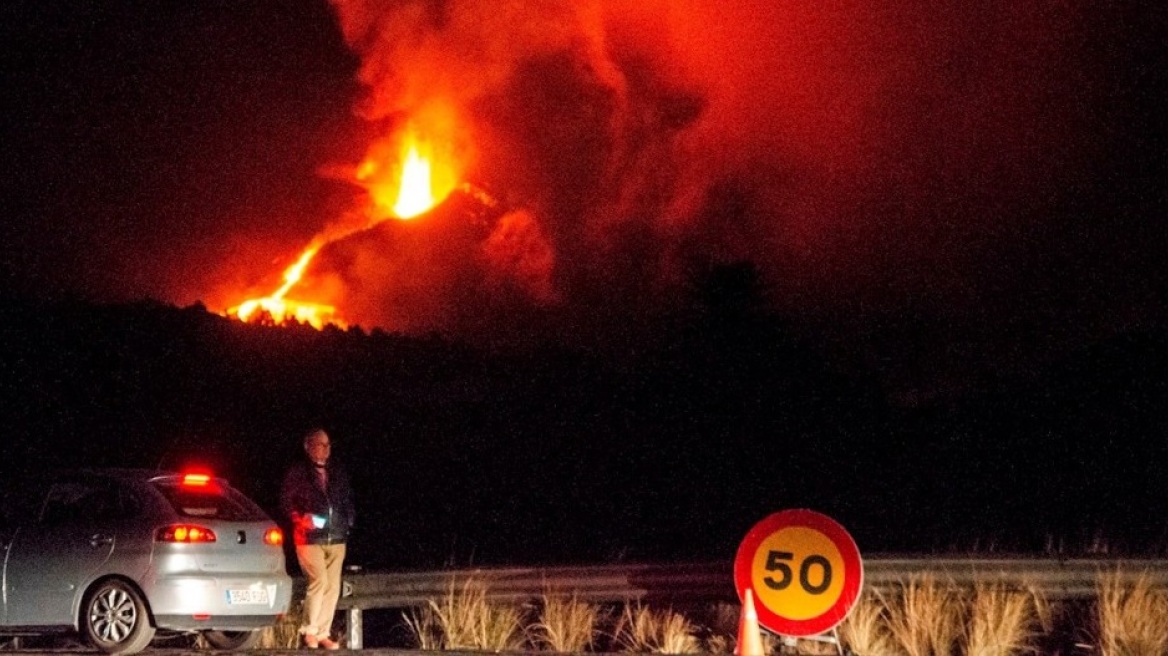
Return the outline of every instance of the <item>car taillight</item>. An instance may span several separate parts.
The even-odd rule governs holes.
[[[179,480],[179,488],[185,491],[198,494],[216,494],[220,493],[222,489],[217,480],[212,474],[200,471],[190,471],[182,475]]]
[[[195,525],[177,524],[160,528],[156,535],[156,540],[162,542],[185,543],[208,543],[216,541],[216,534],[210,529]]]
[[[187,473],[182,478],[182,485],[188,487],[206,487],[212,478],[208,474],[196,473]]]
[[[278,546],[283,544],[284,538],[282,530],[278,528],[274,527],[265,531],[263,537],[263,542],[269,545]]]

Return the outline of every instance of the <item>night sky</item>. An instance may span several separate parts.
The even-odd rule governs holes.
[[[351,458],[375,464],[387,453],[411,465],[387,484],[402,493],[459,472],[497,489],[471,501],[486,521],[545,521],[542,467],[580,483],[558,500],[588,509],[596,528],[625,512],[647,531],[685,535],[687,517],[716,518],[745,491],[811,501],[842,490],[815,469],[835,466],[866,489],[863,505],[838,505],[878,535],[905,498],[939,521],[1001,501],[1020,516],[1061,503],[1062,491],[1028,483],[1045,476],[1104,516],[1153,494],[1150,477],[1126,477],[1125,469],[1162,470],[1165,381],[1151,366],[1168,330],[1166,112],[1168,10],[1153,2],[898,0],[496,2],[457,0],[49,2],[16,0],[0,7],[3,170],[0,174],[0,298],[21,321],[5,340],[2,386],[17,401],[3,416],[30,436],[18,447],[39,458],[38,441],[66,444],[76,427],[105,427],[150,455],[152,434],[235,443],[246,433],[265,451],[312,419],[326,419]],[[370,344],[236,333],[192,315],[151,320],[159,332],[98,312],[81,321],[23,316],[40,301],[141,302],[217,312],[278,287],[281,273],[316,236],[344,233],[321,251],[293,298],[334,301],[345,320],[381,335]],[[423,217],[351,230],[369,219],[370,193],[354,173],[394,135],[421,124],[469,186]],[[383,337],[436,334],[521,354],[513,368],[428,341],[403,347]],[[622,496],[590,504],[608,485],[602,471],[651,497],[635,512]],[[730,537],[773,503],[766,496],[721,518]],[[508,520],[494,503],[529,490],[530,504]],[[461,510],[433,501],[433,525],[459,526]],[[526,458],[503,480],[482,463],[505,462],[509,447]],[[520,347],[562,342],[568,350],[524,360]],[[641,477],[662,447],[673,469]],[[566,353],[579,347],[617,356],[602,363]],[[890,488],[883,481],[899,462],[910,472]],[[966,497],[950,497],[950,481],[970,479]],[[914,479],[912,469],[939,459],[938,472]],[[996,489],[1001,480],[1022,481],[1022,496]],[[273,477],[279,464],[245,456]],[[380,465],[356,474],[369,482],[384,474]],[[1074,505],[1057,508],[1055,523],[1076,515]],[[96,442],[81,452],[110,457]],[[285,345],[304,359],[285,362]]]

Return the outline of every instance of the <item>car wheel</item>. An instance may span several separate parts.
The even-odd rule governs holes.
[[[203,634],[208,644],[217,649],[230,650],[242,650],[254,648],[260,643],[262,636],[262,630],[242,631],[231,631],[207,630]]]
[[[82,610],[82,624],[84,635],[93,646],[106,653],[127,654],[139,652],[148,646],[156,630],[151,626],[147,607],[140,594],[128,583],[114,579],[98,583],[87,595]]]

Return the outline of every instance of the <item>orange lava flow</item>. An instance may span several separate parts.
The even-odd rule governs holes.
[[[373,226],[388,218],[411,219],[430,211],[450,194],[456,186],[454,168],[437,168],[441,176],[435,176],[436,167],[429,144],[419,140],[412,131],[407,131],[402,139],[400,168],[389,166],[371,156],[360,165],[355,173],[356,181],[365,186],[370,196],[369,221],[366,227],[331,231],[318,235],[294,263],[285,270],[282,285],[270,295],[247,300],[227,310],[225,314],[246,322],[280,325],[290,322],[304,323],[320,329],[327,325],[345,326],[333,305],[286,298],[287,294],[302,278],[316,254],[327,244]]]
[[[305,250],[297,261],[284,272],[284,284],[270,296],[256,299],[250,299],[228,310],[227,314],[235,316],[245,322],[265,322],[269,320],[274,324],[278,325],[293,321],[309,324],[318,329],[322,329],[326,324],[344,325],[336,316],[336,308],[330,305],[286,299],[285,295],[302,277],[305,269],[319,250],[319,246],[311,246]]]

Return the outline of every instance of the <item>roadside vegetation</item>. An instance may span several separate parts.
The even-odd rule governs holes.
[[[1096,625],[1095,639],[1102,656],[1148,656],[1168,654],[1168,591],[1154,588],[1146,574],[1129,587],[1121,586],[1119,575],[1107,574],[1100,577],[1098,585],[1098,601],[1096,605]]]
[[[1074,613],[1066,605],[1048,602],[1037,590],[1014,588],[987,579],[970,589],[930,576],[912,578],[890,591],[867,590],[837,631],[838,645],[820,640],[798,640],[792,645],[764,632],[763,646],[767,654],[851,654],[855,656],[1007,656],[1064,652],[1065,647],[1102,656],[1163,656],[1168,653],[1168,591],[1156,588],[1146,576],[1124,587],[1118,575],[1101,574],[1097,586],[1097,598],[1084,613]],[[491,598],[489,581],[471,578],[450,583],[444,596],[405,612],[403,619],[413,647],[427,650],[568,653],[734,654],[740,608],[724,603],[684,609],[655,608],[636,600],[614,605],[588,602],[569,592],[548,590],[537,600],[499,602]],[[264,648],[296,647],[295,618],[288,619],[291,628],[278,626],[265,633]]]
[[[885,595],[874,592],[867,592],[839,628],[840,641],[850,652],[859,656],[933,656],[939,654],[962,654],[970,656],[1006,656],[1017,654],[1041,653],[1040,638],[1054,631],[1049,604],[1034,590],[1014,589],[993,581],[980,582],[971,589],[959,587],[933,577],[921,577],[908,580],[896,590]]]

